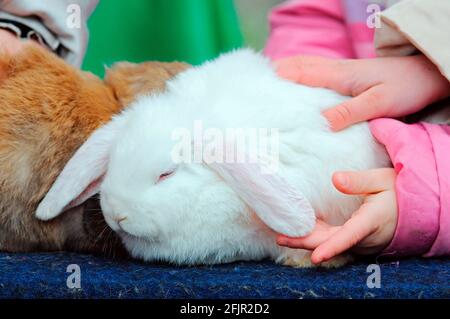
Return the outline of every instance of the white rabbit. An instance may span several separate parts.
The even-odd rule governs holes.
[[[101,205],[106,221],[121,237],[126,247],[133,256],[149,261],[167,261],[179,264],[208,264],[230,262],[238,260],[257,260],[269,257],[281,263],[297,266],[310,266],[309,255],[306,251],[278,247],[275,241],[277,231],[294,237],[304,235],[312,230],[316,216],[336,225],[344,223],[361,203],[361,197],[344,195],[335,190],[331,182],[332,173],[337,170],[361,170],[390,166],[385,149],[373,139],[367,123],[355,125],[339,133],[331,132],[321,110],[335,105],[349,98],[326,89],[312,88],[291,83],[278,77],[267,59],[261,55],[245,49],[226,54],[211,62],[189,69],[168,82],[164,93],[142,97],[109,123],[95,132],[68,163],[38,208],[36,214],[38,218],[46,220],[57,216],[72,202],[89,197],[100,189]],[[173,154],[178,142],[172,134],[178,129],[184,128],[193,134],[194,122],[199,120],[207,128],[275,128],[279,130],[279,148],[278,169],[268,173],[248,161],[239,163],[174,162]]]

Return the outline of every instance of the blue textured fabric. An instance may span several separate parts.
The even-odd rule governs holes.
[[[0,253],[0,298],[450,298],[450,266],[449,259],[409,259],[394,263],[390,262],[381,264],[381,288],[368,288],[366,284],[368,275],[367,266],[372,261],[361,261],[339,269],[297,269],[276,265],[269,261],[261,262],[243,262],[214,266],[190,267],[176,267],[164,264],[148,264],[137,261],[123,261],[111,260],[93,256],[68,253],[46,253],[18,254]],[[69,274],[66,267],[71,264],[78,264],[81,270],[81,289],[69,289],[66,284]]]

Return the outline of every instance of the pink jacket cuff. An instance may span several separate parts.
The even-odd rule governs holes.
[[[431,256],[450,255],[450,127],[446,126],[423,123],[409,125],[393,119],[378,119],[370,122],[370,127],[373,135],[381,144],[385,145],[397,174],[396,189],[398,208],[398,221],[394,236],[387,248],[383,251],[383,255],[390,254],[400,256],[416,255]]]
[[[265,54],[273,60],[296,55],[317,55],[332,58],[351,58],[355,56],[343,14],[340,0],[329,0],[325,1],[309,0],[295,0],[293,1],[288,1],[274,8],[269,17],[270,27],[271,31],[265,49]]]

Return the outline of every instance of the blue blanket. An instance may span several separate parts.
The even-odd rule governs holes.
[[[93,256],[68,253],[44,253],[20,254],[0,253],[0,298],[450,298],[450,266],[449,259],[412,259],[395,262],[388,262],[367,268],[373,260],[363,260],[339,269],[297,269],[276,265],[269,261],[259,262],[243,262],[214,266],[190,267],[177,267],[165,264],[147,264],[139,261],[111,260]],[[380,288],[369,288],[367,282],[372,286],[379,279]],[[378,273],[382,276],[375,278]]]

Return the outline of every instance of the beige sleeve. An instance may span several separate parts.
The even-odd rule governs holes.
[[[409,55],[419,50],[429,58],[439,69],[444,76],[450,81],[450,0],[404,0],[381,13],[381,27],[376,30],[375,35],[375,44],[378,56],[392,56]]]
[[[85,54],[88,39],[87,20],[95,8],[99,0],[47,0],[43,1],[27,0],[0,0],[0,19],[15,21],[23,24],[37,32],[48,47],[59,55],[68,62],[78,67],[81,65]],[[79,20],[75,16],[79,14]]]

